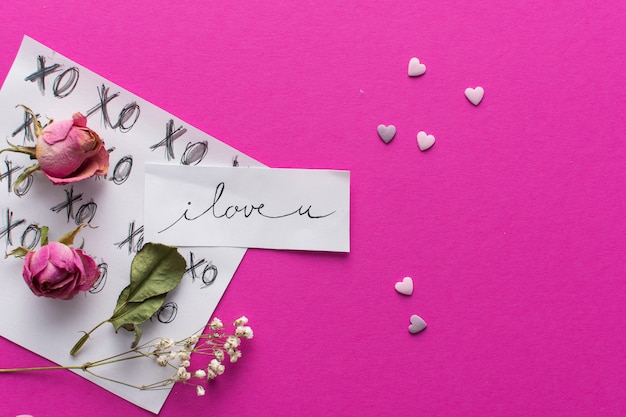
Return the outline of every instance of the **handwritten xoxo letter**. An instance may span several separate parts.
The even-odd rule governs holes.
[[[121,291],[129,282],[130,263],[136,253],[148,239],[145,235],[143,214],[144,166],[148,162],[160,164],[262,167],[260,163],[35,41],[26,36],[0,93],[0,148],[8,148],[8,142],[18,145],[35,146],[32,116],[17,105],[27,105],[44,125],[50,118],[58,120],[70,119],[73,113],[82,112],[88,119],[88,125],[102,136],[110,156],[110,167],[106,175],[64,186],[54,185],[40,173],[36,173],[16,187],[14,182],[22,172],[33,164],[25,154],[3,153],[0,163],[0,251],[5,253],[20,245],[34,249],[39,247],[40,235],[37,226],[50,226],[50,240],[56,240],[79,224],[88,223],[91,227],[82,229],[77,241],[84,239],[84,250],[96,259],[101,275],[94,287],[68,301],[38,298],[27,287],[22,278],[22,261],[15,258],[0,259],[0,300],[5,316],[0,319],[0,335],[59,364],[76,365],[105,358],[128,350],[133,334],[122,330],[116,335],[112,326],[100,328],[77,357],[71,357],[68,352],[84,330],[88,330],[111,314]],[[143,341],[164,337],[180,340],[203,328],[226,289],[245,252],[245,248],[189,247],[178,249],[187,261],[187,269],[178,288],[168,296],[165,304],[143,327]],[[125,361],[101,370],[105,377],[140,386],[171,377],[171,369],[140,361]],[[79,371],[79,375],[140,406],[156,413],[164,403],[171,387],[162,390],[142,391],[96,378]]]
[[[177,246],[224,246],[349,252],[349,213],[350,175],[348,171],[322,170],[215,167],[200,167],[148,164],[146,168],[145,203],[145,238]]]

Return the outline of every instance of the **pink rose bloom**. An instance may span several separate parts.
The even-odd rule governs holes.
[[[51,123],[45,127],[37,140],[35,155],[42,171],[54,184],[68,184],[97,175],[103,175],[107,173],[109,165],[109,155],[101,138],[92,130],[86,127],[87,118],[80,113],[75,113],[72,120],[65,120]]]
[[[51,242],[36,251],[27,253],[24,260],[23,273],[24,280],[35,295],[66,300],[75,296],[78,292],[89,290],[100,276],[100,272],[94,260],[80,249],[76,249],[57,242]]]

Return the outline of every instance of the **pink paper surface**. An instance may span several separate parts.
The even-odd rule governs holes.
[[[198,398],[191,387],[176,385],[159,415],[320,416],[621,416],[626,414],[626,138],[626,4],[622,1],[519,2],[325,1],[259,2],[125,1],[93,2],[21,0],[4,4],[0,16],[0,79],[6,76],[24,33],[271,167],[342,169],[351,170],[351,254],[249,250],[215,313],[225,321],[247,314],[256,337],[244,346],[242,359],[211,384],[205,397]],[[0,375],[1,416],[152,415],[69,372]],[[49,365],[48,361],[0,338],[0,367]],[[486,90],[482,104],[475,107],[463,96],[464,89],[480,85]],[[417,148],[416,133],[422,130],[437,137],[435,146],[424,153]],[[410,298],[394,292],[394,283],[412,275],[416,288]],[[407,63],[415,55],[428,67],[424,76],[408,78]],[[388,145],[377,136],[376,126],[394,123],[398,133]],[[420,314],[429,327],[415,336],[407,332],[411,314]]]

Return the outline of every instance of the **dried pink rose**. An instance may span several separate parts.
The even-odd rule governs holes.
[[[89,290],[100,276],[100,272],[94,260],[82,250],[73,248],[59,242],[51,242],[36,251],[29,252],[25,255],[23,269],[23,277],[26,283],[35,295],[66,300],[70,299],[80,292]]]
[[[55,121],[45,127],[37,139],[35,150],[35,156],[43,173],[55,184],[68,184],[98,175],[103,175],[107,173],[109,165],[109,155],[102,140],[97,133],[87,127],[87,118],[80,113],[74,113],[72,120]]]

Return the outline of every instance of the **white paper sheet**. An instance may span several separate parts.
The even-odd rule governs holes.
[[[128,350],[133,334],[122,330],[117,335],[109,324],[97,330],[75,359],[68,353],[80,335],[111,315],[120,291],[128,284],[130,262],[145,238],[143,228],[144,166],[146,162],[195,165],[232,166],[234,159],[241,166],[263,166],[254,160],[29,38],[25,37],[17,57],[0,92],[0,148],[8,147],[7,140],[16,145],[34,146],[33,130],[25,122],[25,111],[15,106],[22,104],[31,108],[44,124],[51,118],[59,120],[68,119],[78,111],[88,116],[88,126],[99,133],[110,152],[111,164],[108,175],[65,186],[54,186],[40,173],[36,173],[31,184],[18,196],[14,193],[13,183],[22,170],[34,163],[23,154],[3,153],[0,160],[0,241],[3,251],[37,242],[33,224],[50,226],[50,239],[54,240],[73,229],[81,222],[88,222],[96,228],[84,228],[76,241],[83,242],[85,251],[96,258],[102,272],[101,280],[91,291],[68,301],[38,298],[29,291],[21,276],[22,261],[15,258],[0,259],[0,298],[5,314],[0,323],[1,335],[61,365],[77,365],[100,359]],[[167,309],[144,325],[143,341],[157,337],[184,338],[205,326],[245,253],[243,248],[191,248],[180,249],[189,266],[179,287],[168,296]],[[171,371],[137,359],[101,371],[104,375],[138,385],[144,385],[170,376]],[[159,412],[170,390],[142,391],[90,377],[79,371],[78,373],[116,394],[152,412]]]
[[[282,169],[182,166],[155,164],[147,164],[146,169],[145,208],[145,238],[175,246],[225,246],[350,252],[349,228],[350,176],[348,171],[326,170]]]

